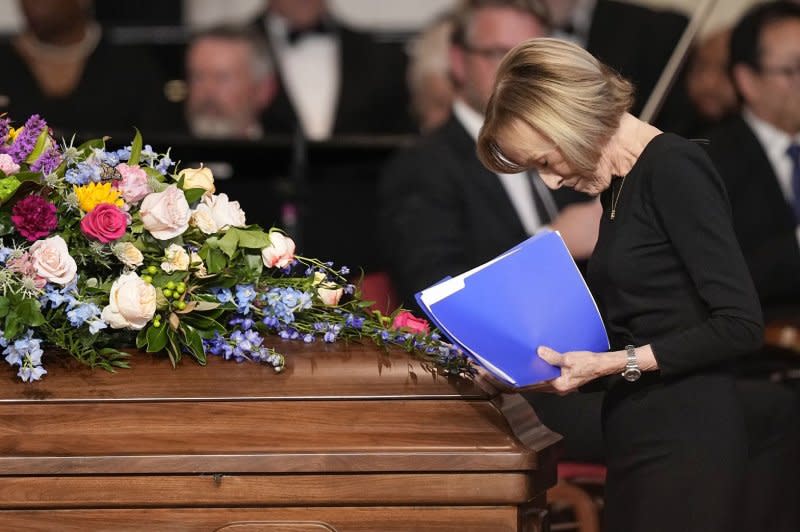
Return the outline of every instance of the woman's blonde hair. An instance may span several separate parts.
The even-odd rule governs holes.
[[[622,117],[631,107],[633,100],[633,86],[612,69],[575,44],[553,38],[538,38],[525,41],[516,47],[505,57],[498,70],[493,93],[487,107],[486,118],[478,140],[478,157],[487,168],[500,173],[516,173],[526,169],[526,161],[510,161],[502,153],[497,143],[497,135],[506,129],[514,119],[519,119],[553,142],[573,169],[587,176],[596,168],[602,149],[617,129]]]

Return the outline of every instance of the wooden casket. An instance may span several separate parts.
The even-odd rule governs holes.
[[[400,352],[386,353],[370,346],[285,343],[277,347],[287,354],[287,371],[276,375],[270,367],[212,359],[205,368],[186,360],[176,371],[165,358],[139,354],[132,358],[132,369],[113,374],[79,367],[73,362],[50,357],[45,363],[49,372],[40,383],[22,384],[8,366],[0,392],[0,530],[139,530],[261,532],[386,531],[545,531],[545,491],[555,483],[555,447],[560,437],[542,426],[521,396],[497,394],[483,383],[434,374],[413,356]]]

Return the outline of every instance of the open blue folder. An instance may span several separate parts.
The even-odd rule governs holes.
[[[559,377],[560,369],[545,362],[536,354],[537,346],[546,345],[560,352],[583,350],[605,353],[610,345],[600,314],[584,280],[558,232],[541,232],[494,259],[458,276],[446,279],[416,294],[419,305],[435,325],[456,345],[472,356],[498,379],[518,388]]]

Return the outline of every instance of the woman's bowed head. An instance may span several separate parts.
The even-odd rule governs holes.
[[[633,87],[628,81],[578,46],[568,42],[549,38],[538,38],[523,42],[508,54],[499,67],[492,96],[487,107],[486,119],[478,140],[478,156],[487,168],[500,173],[517,173],[531,168],[536,170],[549,188],[556,189],[565,186],[596,196],[609,187],[613,176],[623,176],[627,174],[648,142],[661,132],[656,128],[637,119],[628,113],[633,101]]]
[[[649,142],[662,132],[628,113],[633,101],[633,88],[630,83],[576,44],[550,38],[526,40],[508,53],[499,67],[492,96],[487,107],[486,118],[478,139],[478,155],[484,165],[495,172],[511,174],[534,168],[548,187],[554,189],[566,186],[591,195],[598,195],[610,187],[613,176],[627,176]],[[569,392],[594,379],[620,372],[625,368],[626,352],[620,351],[598,354],[586,352],[559,353],[546,346],[539,346],[536,353],[545,361],[561,368],[561,376],[544,385],[559,393]],[[657,364],[650,345],[636,348],[641,370],[656,370]]]

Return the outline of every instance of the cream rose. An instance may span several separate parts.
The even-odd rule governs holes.
[[[131,243],[129,242],[122,242],[114,245],[113,250],[115,256],[126,266],[130,268],[134,268],[139,266],[143,263],[144,257],[140,250]]]
[[[241,208],[238,201],[230,201],[226,194],[204,196],[203,200],[192,213],[192,224],[196,226],[206,234],[212,234],[233,227],[243,227],[246,225],[245,214]]]
[[[183,247],[172,243],[165,251],[166,261],[161,263],[161,269],[168,273],[175,271],[187,271],[190,264],[190,256]]]
[[[292,239],[276,231],[269,232],[270,245],[261,250],[262,260],[265,266],[270,268],[274,267],[283,268],[289,265],[294,258],[295,244]]]
[[[343,288],[328,288],[322,287],[317,288],[317,293],[320,298],[325,305],[330,306],[336,306],[339,302],[343,294]]]
[[[30,248],[30,256],[37,275],[52,283],[60,285],[67,285],[75,279],[77,272],[77,264],[70,254],[66,243],[61,236],[56,235],[46,239],[36,241]]]
[[[156,310],[156,290],[151,284],[144,282],[134,271],[121,275],[112,285],[109,296],[109,303],[102,311],[101,318],[115,329],[126,329],[141,330],[153,317]]]
[[[192,188],[201,188],[205,190],[208,195],[215,193],[215,188],[213,174],[209,168],[200,166],[200,168],[189,168],[181,170],[178,175],[178,179],[183,178],[183,187],[185,191]]]
[[[182,190],[178,189],[176,185],[171,185],[162,192],[153,193],[146,196],[141,204],[140,213],[144,228],[152,234],[156,239],[167,240],[178,236],[187,230],[191,212],[188,203]]]

